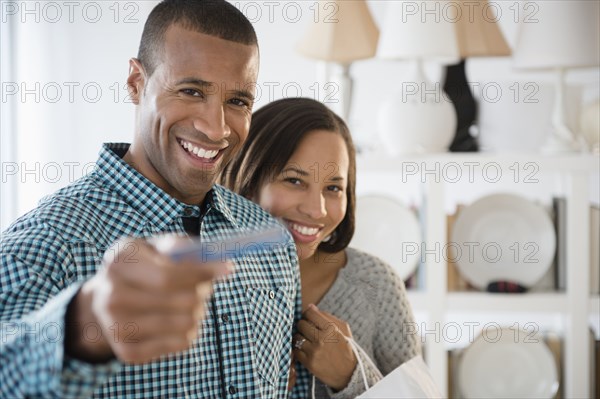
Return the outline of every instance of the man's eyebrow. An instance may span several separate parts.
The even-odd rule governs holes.
[[[182,79],[177,82],[177,85],[188,84],[192,84],[198,86],[210,86],[214,84],[215,83],[210,82],[197,78],[188,77]]]
[[[284,174],[290,172],[294,172],[301,176],[309,176],[309,173],[301,169],[294,166],[290,166],[288,167],[287,167],[280,173]]]

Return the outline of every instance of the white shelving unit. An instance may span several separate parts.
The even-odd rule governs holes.
[[[378,154],[359,155],[357,169],[359,173],[358,194],[379,192],[378,188],[385,185],[368,182],[384,175],[387,182],[395,182],[397,192],[411,184],[419,185],[425,199],[420,210],[424,212],[423,227],[426,234],[423,238],[427,248],[447,242],[446,209],[447,203],[448,179],[439,178],[434,171],[452,170],[457,165],[467,168],[487,165],[508,175],[535,172],[537,176],[552,176],[556,179],[560,194],[567,198],[567,212],[566,245],[567,257],[566,288],[564,292],[554,292],[515,294],[493,294],[482,292],[447,292],[447,266],[444,258],[426,257],[421,273],[424,277],[423,288],[408,293],[415,313],[424,314],[430,325],[448,323],[448,315],[458,313],[475,315],[484,313],[493,317],[494,313],[515,314],[525,313],[541,317],[551,315],[560,320],[562,325],[562,343],[563,397],[591,397],[591,366],[588,361],[591,349],[589,338],[589,318],[600,311],[600,298],[589,294],[589,254],[590,242],[589,233],[590,178],[600,173],[600,164],[598,155],[563,155],[559,156],[487,154],[481,153],[460,154],[446,153],[398,158],[392,158]],[[425,346],[426,360],[443,394],[448,397],[448,344],[442,339],[428,339]],[[508,188],[515,194],[527,194],[528,187],[516,183]],[[414,174],[415,167],[426,173]],[[390,194],[391,190],[387,188],[382,194]],[[478,192],[474,182],[473,191]]]

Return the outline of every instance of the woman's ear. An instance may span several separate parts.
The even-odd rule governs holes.
[[[140,101],[141,93],[143,93],[146,81],[146,74],[144,68],[139,60],[135,58],[131,58],[129,61],[129,74],[127,80],[127,85],[130,99],[134,104],[138,105]]]

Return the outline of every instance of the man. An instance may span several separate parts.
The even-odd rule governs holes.
[[[0,359],[0,397],[199,397],[272,398],[286,396],[294,318],[300,318],[299,278],[293,241],[289,245],[236,260],[234,273],[227,262],[174,261],[146,239],[167,232],[198,235],[204,240],[219,240],[237,233],[277,224],[272,218],[255,205],[214,184],[217,174],[240,148],[248,133],[258,68],[258,45],[253,27],[237,9],[223,0],[207,1],[165,0],[152,11],[144,28],[138,58],[130,60],[129,91],[137,110],[133,144],[104,144],[94,172],[58,192],[13,224],[2,236],[0,250],[0,316],[2,337]]]

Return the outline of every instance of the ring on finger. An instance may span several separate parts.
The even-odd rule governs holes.
[[[303,345],[307,340],[307,339],[303,337],[296,341],[294,345],[295,349],[300,350],[302,350],[301,349]]]

